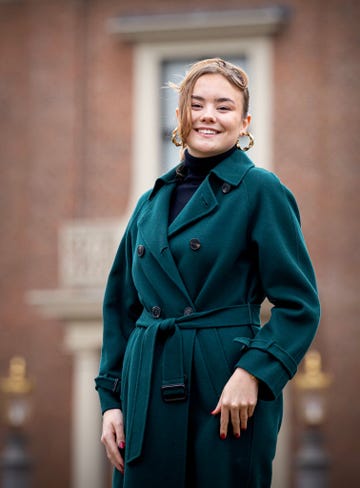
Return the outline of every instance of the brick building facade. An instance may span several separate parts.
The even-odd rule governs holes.
[[[212,29],[210,12],[219,9],[217,0],[183,0],[181,4],[160,0],[1,0],[0,5],[0,251],[0,377],[6,374],[10,357],[19,353],[26,358],[30,374],[36,379],[32,420],[27,427],[34,464],[34,487],[74,487],[74,402],[77,392],[74,380],[74,350],[83,350],[73,345],[75,329],[65,329],[70,315],[74,328],[82,312],[63,313],[47,302],[44,294],[31,295],[32,290],[66,290],[66,301],[87,289],[86,300],[82,302],[89,330],[98,322],[103,280],[101,273],[88,283],[65,269],[67,256],[60,236],[74,224],[95,229],[115,220],[121,226],[140,190],[151,185],[153,174],[159,173],[160,142],[146,141],[154,129],[145,123],[160,113],[156,101],[160,93],[150,86],[154,81],[158,88],[161,80],[155,69],[165,60],[190,57],[189,51],[235,56],[244,52],[250,68],[250,88],[256,83],[257,119],[261,117],[263,105],[271,114],[257,129],[258,158],[267,158],[266,164],[293,190],[301,210],[304,234],[316,269],[323,310],[321,324],[315,345],[322,355],[325,369],[335,377],[329,393],[327,420],[324,426],[327,449],[331,457],[331,488],[357,486],[359,475],[357,454],[360,450],[359,436],[355,435],[359,420],[360,398],[356,393],[356,372],[360,368],[358,319],[359,303],[356,291],[359,273],[357,230],[359,142],[355,132],[359,121],[359,4],[354,0],[284,0],[280,11],[272,1],[222,0],[222,13],[230,10],[239,21],[233,28]],[[294,397],[290,388],[288,419],[290,452],[294,453],[297,445],[297,423]],[[164,13],[177,15],[178,24],[170,31],[148,23]],[[255,67],[264,60],[268,70],[260,76]],[[193,31],[187,23],[190,14],[196,14]],[[0,429],[1,447],[6,437],[3,424]],[[291,463],[287,484],[291,487]],[[44,316],[46,306],[52,310]]]

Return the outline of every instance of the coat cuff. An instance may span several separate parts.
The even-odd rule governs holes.
[[[120,397],[120,391],[121,383],[119,379],[116,379],[105,377],[98,376],[100,377],[95,378],[95,388],[98,392],[100,401],[102,415],[106,410],[115,409],[121,409],[122,407]]]
[[[100,401],[102,415],[106,411],[112,409],[121,409],[122,407],[120,399],[110,392],[106,390],[99,388],[98,390]]]
[[[279,396],[287,382],[291,379],[296,372],[297,366],[294,360],[289,356],[284,356],[282,351],[275,343],[267,344],[262,341],[250,340],[242,338],[236,341],[243,343],[243,352],[240,359],[235,366],[244,369],[254,376],[259,380],[259,398],[262,400],[274,400]]]

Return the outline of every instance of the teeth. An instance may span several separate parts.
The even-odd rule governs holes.
[[[205,134],[207,134],[212,135],[217,133],[216,131],[208,129],[199,129],[198,132]]]

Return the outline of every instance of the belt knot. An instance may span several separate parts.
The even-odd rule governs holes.
[[[159,325],[159,332],[165,336],[170,336],[174,334],[175,330],[175,319],[173,318],[162,319]]]

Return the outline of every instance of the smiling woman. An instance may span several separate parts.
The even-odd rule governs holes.
[[[189,72],[181,85],[169,84],[179,92],[179,107],[176,111],[178,122],[177,130],[183,145],[187,145],[191,154],[195,156],[196,147],[191,148],[192,141],[196,142],[195,132],[212,136],[209,132],[214,131],[214,136],[221,135],[213,140],[215,146],[208,151],[205,146],[205,154],[200,149],[199,157],[207,156],[228,150],[240,136],[244,134],[250,123],[252,117],[248,114],[249,106],[248,78],[245,72],[231,63],[224,64],[219,58],[217,64],[210,65],[206,60],[196,63]]]
[[[226,151],[233,147],[238,138],[245,133],[250,123],[251,118],[248,114],[244,117],[244,103],[242,93],[224,77],[219,74],[205,74],[196,81],[191,99],[191,128],[186,138],[186,144],[191,155],[198,157],[205,157],[215,155]]]
[[[239,68],[219,58],[196,62],[179,85],[178,127],[174,132],[173,142],[182,147],[183,158],[178,165],[156,181],[154,187],[141,197],[129,222],[110,273],[104,299],[104,327],[102,357],[96,383],[103,413],[103,443],[114,468],[113,488],[159,488],[196,486],[200,488],[236,487],[261,488],[270,487],[273,460],[282,416],[282,389],[292,376],[314,337],[319,319],[319,305],[314,274],[301,232],[298,208],[293,196],[274,174],[256,167],[238,146],[238,138],[247,131],[250,122],[247,75]],[[273,305],[270,321],[260,328],[259,309],[266,297]]]
[[[179,155],[178,151],[171,142],[171,135],[175,126],[177,125],[176,114],[176,108],[179,102],[178,85],[185,75],[189,68],[200,60],[207,57],[202,55],[209,51],[216,51],[216,47],[203,46],[201,49],[201,55],[196,57],[196,51],[192,57],[185,56],[184,53],[180,50],[181,55],[177,60],[172,51],[171,58],[168,53],[159,63],[159,73],[162,89],[153,91],[155,95],[160,97],[160,113],[157,114],[156,119],[153,124],[156,128],[156,122],[160,121],[161,126],[160,128],[161,136],[159,140],[160,144],[159,149],[159,156],[154,158],[156,161],[155,166],[161,164],[160,174],[168,170],[175,165]],[[242,46],[240,41],[240,47],[236,50],[236,55],[227,53],[229,61],[238,66],[248,69],[250,74],[255,68],[254,57],[248,52],[247,47]],[[253,91],[251,114],[257,108],[257,88],[255,84]],[[256,132],[263,138],[261,128],[257,127],[256,123],[252,125],[251,130]],[[256,155],[263,161],[263,155]],[[260,149],[257,146],[255,153]],[[175,51],[175,55],[180,56]],[[269,164],[267,160],[264,164]],[[253,43],[251,46],[254,49]],[[153,138],[156,137],[154,133]]]

